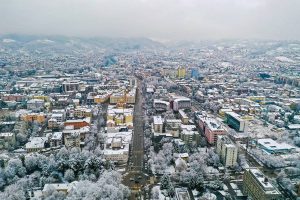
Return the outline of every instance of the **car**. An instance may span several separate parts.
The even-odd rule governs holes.
[[[142,179],[142,176],[138,176],[138,179]]]
[[[130,181],[134,181],[134,178],[130,178]]]

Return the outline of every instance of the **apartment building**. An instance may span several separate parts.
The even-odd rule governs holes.
[[[270,183],[268,179],[259,169],[255,168],[250,168],[245,170],[243,177],[243,188],[244,194],[251,197],[252,199],[257,200],[278,200],[282,199],[282,196],[280,192]]]
[[[221,160],[225,167],[232,167],[237,164],[237,160],[238,150],[237,146],[226,136],[224,135],[218,135],[217,138],[217,147],[216,149],[219,156]]]

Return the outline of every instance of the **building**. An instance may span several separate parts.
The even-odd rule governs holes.
[[[181,109],[187,109],[191,108],[191,101],[190,99],[185,97],[180,97],[182,98],[178,98],[173,101],[173,110],[176,111],[180,110]]]
[[[81,140],[80,139],[80,133],[78,132],[74,132],[70,134],[65,134],[64,137],[64,143],[66,147],[67,148],[80,147]]]
[[[154,132],[158,133],[162,133],[163,131],[163,118],[162,120],[161,116],[153,116],[153,126]]]
[[[199,120],[199,126],[201,130],[202,130],[206,137],[209,144],[215,144],[217,141],[217,136],[219,135],[223,135],[227,133],[223,127],[220,122],[213,118],[207,117],[200,117]]]
[[[241,118],[237,113],[233,112],[227,112],[225,113],[226,119],[226,123],[231,127],[237,131],[240,132],[245,132],[247,129],[247,121]]]
[[[62,83],[63,91],[66,92],[72,92],[79,91],[80,82],[78,81],[66,81]]]
[[[78,129],[86,126],[90,126],[90,124],[91,118],[87,117],[89,118],[80,119],[72,120],[68,120],[65,122],[64,123],[65,128],[67,126],[74,126],[74,129]]]
[[[227,136],[223,135],[218,135],[217,138],[217,152],[222,162],[225,167],[232,167],[236,165],[237,163],[238,149],[237,147]]]
[[[181,187],[179,188],[175,188],[176,199],[179,200],[191,200],[191,198],[187,188]]]
[[[185,142],[185,144],[189,145],[196,144],[194,145],[199,145],[200,141],[200,135],[197,131],[185,129],[181,131],[180,136],[181,140]]]
[[[50,137],[50,146],[52,147],[61,146],[63,143],[63,133],[61,132],[54,132]]]
[[[107,117],[107,126],[110,127],[123,126],[127,126],[128,128],[132,128],[133,126],[133,109],[131,108],[117,108],[113,106],[108,106]]]
[[[182,123],[180,119],[166,119],[165,122],[165,127],[166,133],[170,134],[174,137],[179,137],[181,123]]]
[[[61,192],[65,194],[68,194],[71,190],[75,190],[76,188],[76,186],[78,182],[76,181],[69,183],[55,183],[45,184],[43,189],[42,192],[44,195],[49,189],[51,190],[53,189],[57,191],[57,192]]]
[[[51,119],[56,119],[57,123],[62,123],[63,122],[65,118],[64,119],[64,114],[62,113],[54,113],[51,115]]]
[[[103,103],[107,101],[109,99],[110,95],[108,92],[107,94],[97,95],[93,97],[94,99],[94,103],[99,104]]]
[[[35,152],[42,150],[47,146],[48,142],[48,138],[46,137],[33,137],[28,140],[30,141],[26,143],[25,148],[28,153]]]
[[[0,149],[7,149],[7,148],[15,146],[16,142],[15,133],[11,132],[7,132],[5,133],[0,133]]]
[[[264,139],[258,139],[257,142],[258,147],[259,147],[265,151],[272,154],[286,154],[291,152],[295,150],[297,148],[295,147],[285,143],[278,143],[272,139],[270,138],[266,138]]]
[[[263,104],[266,100],[266,97],[264,96],[249,96],[248,99],[255,102]]]
[[[118,164],[122,164],[127,163],[129,156],[129,147],[131,143],[132,137],[132,131],[125,131],[121,132],[109,133],[107,135],[107,139],[105,143],[105,147],[103,153],[105,159],[108,160],[112,161]]]
[[[28,100],[27,103],[27,108],[28,110],[41,111],[44,107],[44,100],[40,99],[30,99],[32,100]]]
[[[24,95],[18,94],[0,94],[1,95],[1,99],[4,101],[12,101],[21,102],[25,100],[26,99]]]
[[[52,118],[51,117],[48,121],[48,128],[51,129],[55,129],[59,127],[59,124],[56,119]]]
[[[250,168],[245,170],[243,177],[243,188],[244,194],[251,197],[252,199],[257,200],[278,200],[282,199],[282,196],[280,192],[270,183],[268,179],[259,169],[255,168]]]
[[[78,118],[91,117],[92,117],[92,113],[91,109],[85,107],[79,106],[77,106],[74,111],[74,117]]]
[[[181,79],[186,77],[186,69],[182,67],[179,67],[177,70],[177,78]]]
[[[47,118],[46,114],[42,113],[28,113],[23,115],[21,116],[23,117],[21,117],[23,121],[30,122],[36,122],[41,123],[45,122],[45,121]]]
[[[196,68],[191,68],[191,78],[193,78],[198,79],[200,75],[199,72],[200,71]]]
[[[169,110],[170,106],[170,103],[169,102],[155,99],[153,105],[154,109],[158,111],[165,111]]]
[[[184,110],[180,109],[179,112],[180,117],[183,124],[188,124],[189,123],[189,119],[187,115],[185,114]]]
[[[81,144],[84,145],[84,141],[86,137],[86,135],[90,133],[90,127],[88,126],[82,127],[78,129],[74,129],[74,126],[70,125],[72,126],[66,126],[64,130],[63,131],[63,135],[64,143],[67,148],[78,147],[82,146],[81,145]]]

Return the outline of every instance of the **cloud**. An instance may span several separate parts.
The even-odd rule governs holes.
[[[79,36],[100,36],[123,37],[146,37],[163,39],[188,40],[239,38],[282,39],[300,39],[300,14],[299,10],[300,6],[300,1],[296,0],[288,0],[284,1],[280,0],[25,0],[0,0],[0,33],[49,34]]]

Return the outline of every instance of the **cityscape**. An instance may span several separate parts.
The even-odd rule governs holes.
[[[88,35],[51,34],[11,31],[0,31],[0,200],[121,200],[125,199],[152,200],[300,200],[300,38],[250,38],[233,39],[224,37],[193,40],[161,40],[149,37]]]

